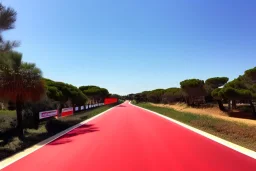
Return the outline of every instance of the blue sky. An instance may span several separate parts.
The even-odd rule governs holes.
[[[185,79],[192,78],[205,79],[216,76],[226,76],[232,79],[242,74],[245,70],[256,66],[256,24],[255,20],[256,12],[256,1],[252,0],[131,0],[43,0],[1,0],[3,4],[13,7],[18,13],[16,28],[4,34],[6,39],[21,40],[21,46],[17,50],[23,53],[25,61],[36,63],[42,70],[45,77],[79,86],[84,85],[96,85],[107,88],[111,93],[128,94],[158,88],[165,88],[179,86],[179,82]]]

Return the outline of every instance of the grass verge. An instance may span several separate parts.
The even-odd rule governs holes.
[[[83,121],[99,114],[117,105],[118,104],[112,104],[114,105],[109,105],[100,107],[83,112],[75,113],[74,115],[67,117],[61,118],[57,120],[53,119],[53,123],[50,123],[46,121],[41,123],[39,127],[40,128],[36,130],[34,129],[27,129],[25,132],[25,140],[23,141],[19,140],[18,137],[12,137],[6,142],[0,141],[0,161],[25,149],[30,147],[31,146],[36,144],[51,136]],[[49,129],[53,132],[48,132],[46,128],[46,124],[51,125],[51,129]]]
[[[174,110],[169,108],[154,106],[148,103],[141,103],[137,104],[134,105],[136,105],[145,108],[176,120],[184,123],[191,126],[199,129],[226,140],[254,151],[256,151],[256,127],[240,123],[223,120],[224,119],[215,118],[205,115],[200,115],[189,113],[177,111]]]

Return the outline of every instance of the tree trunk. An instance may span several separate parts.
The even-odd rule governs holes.
[[[228,109],[230,112],[231,108],[231,100],[228,100]]]
[[[254,117],[255,116],[256,118],[256,112],[255,107],[251,100],[249,102],[252,109],[252,113]]]
[[[226,111],[225,106],[224,108],[223,104],[221,100],[217,100],[219,107],[220,110],[222,111]]]
[[[23,140],[24,138],[23,126],[22,121],[22,103],[20,98],[18,97],[17,96],[16,103],[16,107],[17,123],[17,130],[19,139]]]
[[[232,100],[232,109],[236,109],[236,100]]]

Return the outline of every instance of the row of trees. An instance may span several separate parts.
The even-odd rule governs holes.
[[[38,112],[41,110],[56,108],[60,109],[66,106],[79,106],[88,103],[92,104],[99,102],[103,102],[104,98],[109,97],[110,95],[107,89],[96,86],[84,86],[78,87],[61,82],[57,82],[42,77],[42,72],[35,64],[22,61],[22,54],[12,50],[20,44],[16,41],[12,41],[4,40],[3,36],[3,32],[14,28],[17,14],[14,9],[4,6],[0,2],[0,101],[9,101],[10,106],[16,110],[17,118],[17,128],[19,137],[23,140],[24,114],[28,113],[28,108],[31,109],[37,119],[38,117]]]
[[[59,103],[60,107],[61,108],[67,106],[65,107],[76,106],[80,106],[86,104],[91,104],[104,102],[104,98],[111,96],[107,89],[92,85],[86,86],[77,87],[70,84],[65,83],[61,82],[56,82],[52,80],[44,78],[43,80],[44,80],[46,87],[46,93],[47,97],[54,101]]]
[[[188,79],[180,82],[180,88],[157,89],[150,91],[145,91],[140,93],[134,94],[129,94],[126,98],[130,100],[135,100],[139,102],[167,103],[178,102],[185,102],[191,106],[203,104],[207,102],[211,102],[215,101],[218,103],[220,110],[225,111],[231,109],[231,107],[235,108],[237,102],[249,103],[252,109],[252,114],[256,115],[255,111],[255,107],[253,102],[256,98],[256,67],[245,71],[243,75],[241,75],[237,78],[229,82],[228,83],[229,79],[226,77],[216,77],[210,78],[206,80],[194,79]],[[227,109],[223,105],[224,102],[228,103],[232,102],[232,106]]]
[[[39,100],[41,96],[45,91],[44,84],[42,80],[42,72],[37,68],[35,64],[27,63],[22,61],[22,56],[20,53],[12,51],[12,48],[17,47],[19,43],[15,41],[4,40],[3,36],[3,32],[14,28],[15,23],[17,14],[15,10],[11,8],[3,6],[0,2],[0,98],[3,100],[9,100],[14,102],[16,107],[17,119],[17,126],[19,133],[20,138],[24,137],[23,136],[22,113],[22,108],[25,101],[32,100]]]
[[[92,104],[99,102],[103,102],[104,98],[110,96],[110,95],[107,89],[94,86],[84,86],[78,87],[68,84],[61,82],[56,82],[42,77],[42,73],[40,69],[36,67],[36,65],[32,63],[27,63],[22,61],[22,54],[17,52],[11,51],[7,51],[1,54],[0,59],[0,100],[5,101],[9,101],[10,109],[15,109],[17,116],[17,130],[19,131],[19,135],[22,140],[23,136],[23,131],[26,121],[26,114],[31,113],[35,116],[30,121],[29,125],[33,124],[33,128],[36,128],[38,125],[38,112],[45,110],[55,109],[57,108],[60,112],[63,107],[79,106],[87,103]]]

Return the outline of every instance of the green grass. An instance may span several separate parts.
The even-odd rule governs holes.
[[[15,111],[7,110],[0,110],[0,116],[3,115],[14,115],[15,117],[16,112]]]
[[[249,149],[256,151],[256,127],[240,123],[228,121],[222,119],[214,118],[210,116],[193,114],[192,113],[188,113],[177,111],[174,110],[169,108],[161,107],[154,106],[148,103],[140,103],[135,105],[145,108],[176,120],[209,133],[216,136],[234,143]]]
[[[0,133],[12,128],[15,124],[16,126],[16,112],[14,111],[4,110],[0,110]]]
[[[4,160],[3,159],[8,157],[29,147],[57,133],[70,127],[83,121],[99,114],[107,110],[116,105],[117,104],[113,105],[110,105],[104,106],[89,110],[90,111],[75,113],[75,114],[71,116],[58,119],[58,122],[61,123],[62,127],[63,128],[59,129],[53,133],[48,133],[46,127],[45,128],[47,121],[40,123],[39,129],[35,130],[36,129],[26,129],[25,132],[25,140],[23,141],[19,140],[18,137],[12,137],[6,142],[0,140],[0,160]]]

